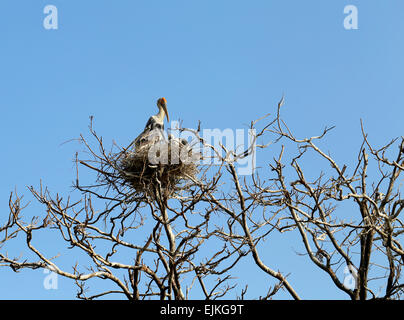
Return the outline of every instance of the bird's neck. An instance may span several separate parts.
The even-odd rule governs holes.
[[[158,120],[160,122],[164,122],[165,113],[163,109],[163,107],[162,109],[160,106],[159,111],[155,116]]]

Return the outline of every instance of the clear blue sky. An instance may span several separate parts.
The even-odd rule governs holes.
[[[298,135],[316,135],[326,125],[336,125],[327,141],[338,160],[350,155],[355,156],[361,141],[359,119],[363,119],[371,139],[377,145],[403,134],[404,104],[403,76],[404,72],[404,2],[400,0],[310,0],[304,1],[292,0],[155,1],[1,0],[0,5],[0,130],[1,142],[0,224],[6,220],[9,191],[27,193],[26,186],[37,186],[41,178],[52,191],[67,195],[74,177],[73,158],[77,145],[61,143],[87,132],[90,114],[94,116],[96,130],[107,140],[127,144],[142,130],[148,117],[156,111],[155,102],[158,97],[166,96],[172,120],[181,119],[185,127],[195,127],[199,119],[206,128],[243,128],[249,121],[271,111],[284,93],[286,101],[283,116]],[[0,298],[74,298],[75,291],[69,280],[59,279],[59,290],[44,290],[42,284],[44,274],[40,271],[29,271],[16,274],[3,268],[0,272]],[[315,278],[302,273],[291,276],[291,281],[303,298],[347,298],[334,290],[322,274]],[[344,7],[349,4],[357,5],[359,17],[359,30],[344,30]],[[58,8],[58,30],[47,30],[43,28],[44,6],[52,4]],[[290,243],[291,254],[279,257],[276,267],[287,267],[296,257]],[[310,263],[302,256],[298,261]]]

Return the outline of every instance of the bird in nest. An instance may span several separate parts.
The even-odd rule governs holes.
[[[143,131],[134,141],[135,148],[138,150],[144,146],[157,143],[158,141],[165,140],[164,133],[164,118],[166,117],[169,122],[169,117],[167,109],[167,100],[163,97],[157,100],[157,106],[159,110],[158,113],[150,117],[147,122]]]

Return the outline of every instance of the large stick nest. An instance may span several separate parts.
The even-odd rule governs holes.
[[[187,180],[195,181],[198,170],[196,162],[198,160],[196,155],[192,154],[192,150],[188,144],[182,144],[178,139],[170,142],[162,141],[152,144],[151,143],[131,151],[125,151],[121,153],[118,164],[120,176],[125,182],[128,185],[134,189],[136,193],[142,193],[156,198],[157,190],[163,191],[166,197],[171,195],[180,188],[180,185]]]

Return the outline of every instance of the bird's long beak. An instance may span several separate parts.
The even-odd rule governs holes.
[[[166,104],[162,104],[163,109],[165,113],[168,123],[169,121],[169,117],[167,109]]]

